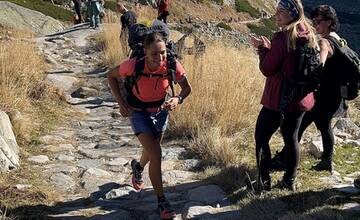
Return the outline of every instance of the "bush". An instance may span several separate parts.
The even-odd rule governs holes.
[[[249,4],[248,0],[235,0],[235,8],[237,12],[245,12],[249,14],[253,17],[259,17],[261,16],[260,12]]]
[[[216,25],[216,26],[224,29],[230,31],[233,29],[228,25],[222,22],[221,22]]]
[[[71,21],[73,17],[73,12],[70,11],[57,6],[52,4],[52,3],[40,0],[26,0],[28,1],[20,0],[6,0],[8,1],[32,10],[38,11],[44,14],[59,20],[64,21]],[[0,0],[0,1],[4,1],[2,0]]]
[[[253,33],[260,36],[262,35],[267,37],[270,39],[277,28],[274,17],[270,18],[272,19],[262,19],[260,25],[252,24],[247,24],[247,26],[251,31]]]
[[[104,6],[105,8],[113,11],[116,12],[117,10],[116,2],[110,1],[106,1]]]
[[[224,4],[224,0],[197,0],[198,3],[201,3],[212,2],[219,5],[223,5]]]

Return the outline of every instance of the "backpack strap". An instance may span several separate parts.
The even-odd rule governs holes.
[[[133,84],[135,87],[136,92],[139,94],[140,94],[139,88],[137,82],[143,74],[144,69],[145,65],[145,57],[141,57],[143,58],[140,58],[137,62],[135,66],[135,71],[133,79],[134,80]],[[130,92],[131,94],[131,91]]]
[[[175,96],[174,85],[175,81],[176,67],[176,60],[174,56],[169,56],[167,60],[167,73],[169,81],[169,85],[171,89],[172,95],[173,96]]]
[[[334,47],[340,50],[342,47],[342,46],[338,40],[334,37],[330,35],[330,37],[329,35],[326,39],[330,41]]]

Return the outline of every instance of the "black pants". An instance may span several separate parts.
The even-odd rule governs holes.
[[[165,11],[166,12],[159,13],[159,14],[157,18],[159,20],[165,22],[163,23],[167,23],[167,17],[169,14],[169,12]]]
[[[299,130],[298,139],[301,140],[303,134],[307,127],[313,122],[314,122],[318,130],[320,131],[322,139],[323,147],[324,150],[322,156],[323,159],[332,159],[333,152],[334,146],[334,137],[333,132],[331,126],[332,116],[330,116],[326,114],[320,114],[319,112],[315,111],[308,111],[310,112],[306,112],[304,116]]]
[[[81,13],[81,1],[79,0],[73,0],[75,12],[78,17],[78,18],[79,19],[75,20],[75,24],[78,24],[82,22]]]
[[[293,180],[296,176],[296,170],[298,166],[299,162],[299,152],[298,133],[300,125],[304,112],[295,112],[287,113],[282,120],[281,115],[279,111],[270,110],[265,107],[263,107],[260,112],[256,124],[255,136],[256,146],[256,156],[258,165],[263,179],[270,179],[269,172],[270,174],[271,154],[269,143],[272,136],[276,131],[280,127],[283,138],[285,143],[286,149],[286,171],[284,175],[284,180]]]

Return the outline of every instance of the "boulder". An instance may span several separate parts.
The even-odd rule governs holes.
[[[48,74],[46,78],[46,81],[51,85],[55,87],[60,89],[62,91],[67,93],[71,93],[75,86],[75,85],[79,83],[79,79],[75,78],[76,77],[62,75],[56,74]]]
[[[5,112],[1,111],[0,112],[0,171],[5,171],[19,167],[19,148],[17,144],[15,136],[13,132],[12,127],[10,120],[8,116]]]
[[[5,1],[0,1],[0,25],[14,28],[19,29],[30,31],[38,35],[44,35],[53,33],[65,29],[61,22],[51,17],[45,15],[39,12],[25,8],[16,4]]]

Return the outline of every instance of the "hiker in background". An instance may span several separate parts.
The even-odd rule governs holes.
[[[81,8],[81,0],[73,0],[74,8],[75,15],[74,24],[78,24],[82,23]]]
[[[313,109],[305,113],[299,130],[298,139],[300,141],[305,130],[313,121],[319,131],[320,130],[324,150],[319,163],[311,168],[317,171],[327,171],[332,172],[333,168],[332,158],[334,149],[334,137],[331,125],[332,117],[341,116],[346,112],[347,107],[344,100],[341,96],[341,87],[338,79],[342,71],[343,66],[339,61],[338,55],[334,43],[331,39],[335,40],[340,42],[340,37],[336,32],[340,26],[336,12],[331,6],[325,5],[320,5],[311,12],[310,16],[317,33],[322,37],[319,42],[321,59],[324,66],[322,76],[320,79],[320,85],[316,92],[314,93],[316,102]],[[280,170],[284,168],[285,147],[283,150],[276,154],[272,161],[272,166],[274,170]]]
[[[129,54],[128,40],[129,34],[129,28],[133,25],[137,23],[137,18],[136,14],[132,11],[127,9],[126,8],[121,2],[121,0],[118,0],[117,3],[117,9],[120,14],[121,14],[120,21],[121,26],[120,37],[119,35],[120,41],[121,51],[126,54]]]
[[[162,181],[161,166],[161,141],[168,122],[168,111],[176,109],[191,92],[191,88],[185,75],[185,71],[181,64],[176,61],[175,66],[175,75],[171,74],[169,68],[170,65],[165,42],[161,34],[156,32],[147,35],[143,43],[144,47],[145,57],[141,58],[137,57],[129,59],[123,62],[117,67],[108,73],[108,78],[110,87],[120,107],[120,112],[123,117],[129,117],[134,133],[138,138],[143,147],[143,150],[140,161],[132,160],[131,165],[133,173],[132,180],[133,185],[136,190],[140,190],[144,188],[142,173],[147,163],[149,162],[149,173],[151,182],[158,199],[158,206],[161,219],[170,219],[174,217],[175,213],[166,199],[164,193]],[[117,78],[122,77],[131,77],[138,76],[138,79],[130,78],[133,84],[125,84],[127,92],[127,98],[122,95]],[[180,85],[181,89],[179,95],[173,96],[166,101],[168,87],[172,87],[172,81],[176,82]],[[137,74],[139,70],[142,74]]]
[[[88,0],[88,11],[89,15],[90,25],[91,28],[95,28],[99,27],[100,23],[100,19],[101,5],[103,2],[103,0]]]
[[[169,16],[169,10],[170,0],[157,0],[156,4],[157,6],[158,11],[158,15],[157,19],[164,22],[165,23],[167,23],[167,16]]]
[[[121,32],[120,37],[128,33],[128,30],[130,26],[137,23],[137,17],[135,13],[135,12],[132,11],[127,9],[121,2],[121,0],[117,0],[117,9],[118,11],[121,15],[120,19],[121,27]]]
[[[255,133],[256,149],[256,155],[259,172],[259,184],[266,190],[271,190],[270,167],[271,163],[271,155],[269,143],[271,137],[276,131],[280,127],[284,142],[287,148],[286,155],[286,170],[282,179],[279,183],[277,187],[295,191],[295,180],[297,169],[299,162],[299,144],[297,138],[299,128],[304,112],[310,110],[314,104],[314,98],[312,93],[307,94],[300,102],[293,102],[286,108],[284,112],[280,112],[280,103],[288,91],[283,90],[284,87],[291,88],[296,70],[296,57],[295,50],[298,42],[308,42],[309,46],[315,49],[317,47],[316,36],[312,29],[310,24],[306,21],[302,4],[300,0],[281,0],[278,4],[276,12],[276,24],[281,30],[275,33],[271,42],[264,36],[259,37],[251,36],[251,43],[256,49],[257,47],[260,60],[260,70],[266,78],[266,82],[261,102],[263,106],[260,112],[257,120]]]

